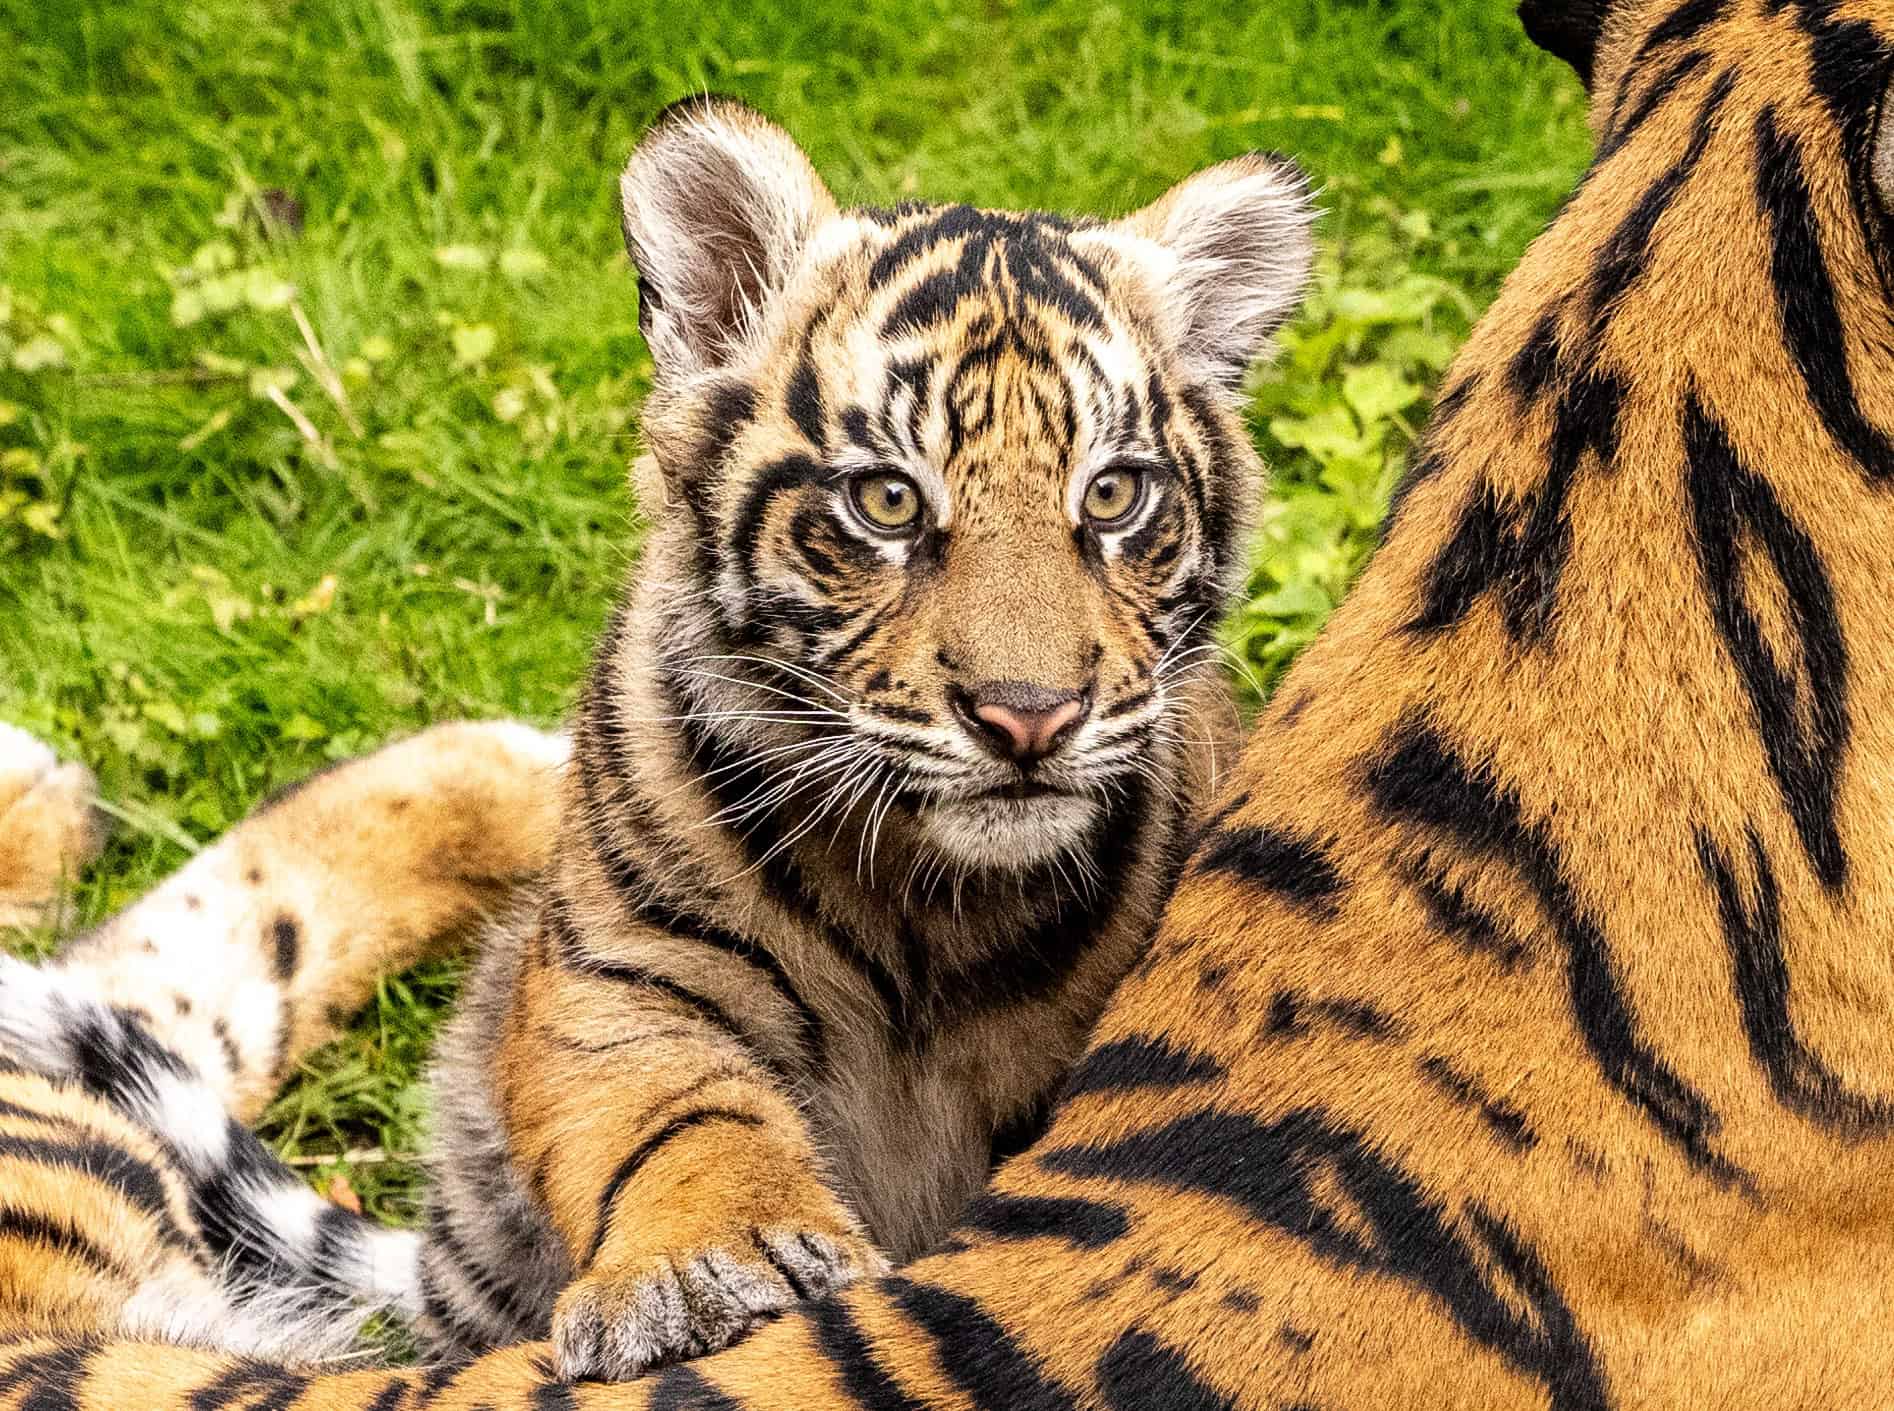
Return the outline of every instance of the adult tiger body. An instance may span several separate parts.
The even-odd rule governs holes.
[[[0,1327],[59,1336],[133,1335],[203,1343],[304,1360],[347,1350],[371,1307],[422,1315],[418,1240],[324,1201],[247,1129],[300,1058],[332,1035],[390,973],[462,942],[487,911],[545,868],[566,742],[513,723],[445,725],[305,781],[272,799],[129,909],[71,941],[43,968],[0,955]],[[0,726],[0,883],[18,918],[48,918],[63,882],[99,846],[92,778],[20,732]]]
[[[1039,1145],[1009,1164],[943,1250],[888,1278],[791,1313],[732,1350],[627,1386],[561,1384],[543,1345],[497,1352],[455,1372],[324,1375],[206,1352],[23,1339],[0,1355],[0,1394],[32,1405],[350,1408],[867,1408],[1706,1407],[1885,1405],[1894,1375],[1894,1186],[1887,1178],[1894,1065],[1894,970],[1883,935],[1894,892],[1894,674],[1887,546],[1894,537],[1894,326],[1887,217],[1894,8],[1883,0],[1626,0],[1530,15],[1592,77],[1600,158],[1457,360],[1381,552],[1269,708],[1229,797],[1204,832],[1149,958],[1117,994]]]

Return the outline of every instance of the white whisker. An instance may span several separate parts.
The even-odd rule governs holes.
[[[868,885],[873,888],[875,876],[875,861],[882,826],[899,797],[898,789],[893,793],[887,793],[888,785],[884,785],[883,793],[887,794],[885,805],[879,796],[870,811],[868,856]],[[898,783],[901,775],[897,772],[890,774],[889,785]],[[859,873],[859,856],[858,852],[858,877]]]
[[[816,779],[827,777],[837,769],[854,762],[859,756],[859,742],[845,739],[826,742],[829,748],[810,759],[800,761],[787,774],[766,781],[741,799],[712,815],[702,826],[737,825],[749,818],[777,807]]]
[[[839,717],[846,718],[846,713],[807,697],[769,684],[700,669],[693,669],[685,674],[704,680],[713,680],[744,689],[761,691],[794,702],[801,706],[815,710],[826,710]]]
[[[748,662],[783,671],[795,678],[815,687],[841,702],[844,707],[852,708],[859,703],[834,687],[834,685],[817,674],[797,664],[778,659],[746,654],[726,654],[703,654],[689,659],[693,663],[713,661]]]

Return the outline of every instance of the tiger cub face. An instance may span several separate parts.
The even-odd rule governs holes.
[[[1214,670],[1210,632],[1234,584],[1263,472],[1235,410],[1240,379],[1272,330],[1295,306],[1310,265],[1312,211],[1301,172],[1284,158],[1245,156],[1197,174],[1151,206],[1115,224],[918,203],[890,211],[839,207],[793,140],[749,108],[715,99],[672,108],[639,146],[621,182],[627,242],[641,279],[641,323],[657,367],[645,428],[653,456],[642,498],[678,556],[678,591],[702,601],[685,701],[731,749],[774,760],[782,801],[816,817],[867,810],[963,868],[1019,870],[1089,844],[1104,801],[1176,741],[1187,681]]]

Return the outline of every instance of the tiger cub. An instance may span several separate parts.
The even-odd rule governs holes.
[[[776,1311],[917,1254],[939,1237],[1002,1156],[1031,1137],[1108,995],[1144,946],[1184,854],[1190,817],[1239,735],[1211,633],[1243,570],[1244,535],[1264,476],[1237,412],[1241,378],[1306,281],[1312,209],[1301,173],[1284,158],[1248,155],[1202,172],[1116,224],[916,203],[891,210],[840,208],[789,135],[739,103],[700,99],[667,110],[634,153],[622,182],[624,224],[655,374],[637,483],[652,526],[576,713],[561,832],[540,894],[489,942],[437,1061],[437,1171],[422,1265],[427,1331],[461,1352],[551,1333],[561,1376],[614,1379],[727,1344]]]

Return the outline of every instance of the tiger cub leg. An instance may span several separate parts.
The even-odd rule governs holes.
[[[558,815],[558,776],[566,754],[565,739],[510,722],[444,725],[321,773],[266,803],[142,899],[64,949],[51,966],[83,977],[102,1001],[134,1013],[220,1092],[225,1106],[242,1122],[254,1121],[300,1057],[330,1038],[372,995],[379,978],[445,950],[547,863]]]
[[[75,764],[60,766],[51,749],[19,729],[0,722],[0,928],[33,926],[45,919],[59,893],[60,886],[97,857],[105,833],[95,804],[95,785],[90,772]]]
[[[557,1368],[565,1378],[624,1380],[660,1364],[717,1350],[779,1312],[888,1267],[855,1216],[834,1192],[807,1121],[765,1059],[732,1032],[716,1001],[635,965],[604,961],[560,921],[562,905],[553,901],[523,962],[509,1028],[498,1045],[497,1082],[513,1153],[564,1245],[576,1275],[556,1300],[551,1325]]]

